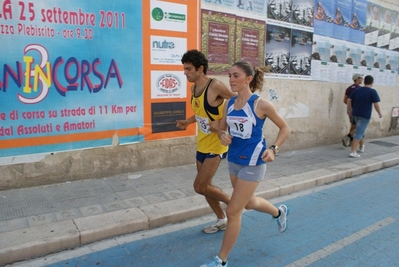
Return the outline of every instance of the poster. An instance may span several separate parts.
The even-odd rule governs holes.
[[[399,53],[399,11],[393,11],[393,17],[392,22],[393,20],[391,31],[391,37],[389,45],[389,50],[398,51]]]
[[[292,29],[291,43],[290,54],[290,71],[291,77],[304,78],[310,78],[311,70],[311,60],[313,40],[313,34],[314,33],[302,30]]]
[[[352,4],[352,8],[350,24],[349,25],[350,30],[349,37],[349,41],[352,42],[362,44],[364,43],[365,34],[365,30],[367,17],[367,0],[353,0]]]
[[[344,40],[349,40],[350,29],[352,8],[352,1],[342,0],[335,0],[335,12],[333,20],[333,33],[332,37],[337,39]]]
[[[264,17],[266,13],[267,7],[267,3],[266,5],[267,0],[236,0],[236,14],[251,17],[257,16],[262,17]]]
[[[292,0],[292,23],[299,26],[303,26],[313,28],[314,24],[313,8],[314,4],[314,0]]]
[[[314,13],[314,33],[320,35],[331,37],[333,36],[333,22],[335,14],[335,1],[327,0],[317,0],[316,2],[315,0]]]
[[[379,36],[379,31],[381,26],[381,22],[382,8],[381,6],[371,2],[368,2],[367,11],[367,21],[365,33],[365,39],[364,44],[372,46],[377,46],[377,44]]]
[[[142,53],[132,53],[131,44],[136,43],[135,49],[141,50],[142,26],[141,1],[120,1],[118,5],[104,0],[94,2],[73,0],[67,1],[52,0],[41,2],[4,0],[2,4],[0,22],[7,31],[0,36],[1,45],[8,48],[1,50],[0,81],[0,126],[0,157],[5,157],[41,153],[47,153],[100,146],[111,145],[112,139],[116,135],[120,144],[143,141],[138,129],[143,125],[142,70]]]
[[[266,34],[266,44],[265,65],[270,67],[270,77],[277,77],[275,76],[284,77],[289,77],[290,71],[290,59],[291,37],[291,29],[283,26],[278,25],[268,24]]]
[[[267,16],[268,20],[273,20],[282,22],[291,23],[292,21],[292,0],[267,0]]]
[[[354,43],[318,35],[313,35],[313,45],[311,67],[311,75],[312,79],[317,80],[333,82],[340,82],[342,81],[351,82],[351,78],[354,73],[360,73],[364,75],[372,75],[375,79],[374,84],[392,86],[395,82],[397,73],[396,72],[399,60],[399,54],[395,51],[391,51],[386,49]]]
[[[393,15],[393,11],[387,8],[383,7],[381,8],[382,16],[381,21],[380,28],[377,41],[377,47],[388,49],[391,38],[391,29],[393,25],[393,20],[392,22]]]
[[[202,10],[202,52],[207,56],[209,63],[209,74],[216,74],[227,73],[231,66],[235,61],[235,51],[236,17],[235,15],[207,10]]]
[[[236,46],[236,56],[237,60],[241,60],[249,62],[254,66],[264,66],[265,40],[266,25],[265,21],[261,21],[242,17],[237,17],[236,21],[237,27],[236,25],[237,30],[236,39],[237,39]]]

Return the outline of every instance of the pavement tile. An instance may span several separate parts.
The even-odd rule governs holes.
[[[174,191],[169,191],[162,193],[169,199],[176,199],[186,197],[186,196],[182,191],[178,190],[172,190]]]
[[[84,217],[87,217],[100,214],[104,212],[104,210],[102,206],[100,205],[92,205],[94,206],[80,207],[79,210]]]
[[[62,211],[55,213],[56,219],[58,221],[69,220],[84,216],[83,215],[79,210],[80,209],[69,209],[71,210]]]
[[[18,229],[27,228],[28,226],[27,218],[23,217],[23,218],[14,219],[5,221],[0,221],[0,232],[8,232],[13,231]]]
[[[167,197],[162,193],[156,193],[158,194],[148,195],[144,196],[144,197],[148,202],[152,204],[157,203],[163,202],[167,200]]]
[[[4,221],[9,220],[16,218],[26,217],[27,216],[27,212],[25,207],[21,206],[16,206],[14,207],[2,208],[0,214],[0,221]]]
[[[37,226],[44,225],[51,223],[56,222],[56,218],[54,213],[49,213],[47,214],[43,214],[32,216],[31,216],[27,218],[29,227],[33,227]]]
[[[84,206],[88,206],[101,204],[101,201],[97,198],[99,197],[93,196],[89,197],[85,197],[86,195],[77,196],[79,195],[75,196],[78,198],[69,200],[65,201],[68,202],[68,206],[71,208],[78,208]]]
[[[138,197],[134,198],[126,199],[123,201],[126,202],[129,206],[133,207],[137,207],[149,204],[149,202],[142,197]]]
[[[129,206],[126,202],[122,201],[118,201],[114,202],[108,203],[101,205],[104,207],[105,211],[109,212],[113,211],[126,209],[130,207]]]
[[[140,192],[139,194],[136,190],[128,190],[126,191],[116,192],[116,194],[118,197],[119,198],[125,200],[123,199],[128,199],[136,197],[139,197],[140,196]]]

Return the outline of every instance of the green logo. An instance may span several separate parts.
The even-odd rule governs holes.
[[[161,21],[163,19],[164,15],[164,13],[162,9],[158,7],[154,8],[152,11],[152,15],[153,19],[157,21]]]

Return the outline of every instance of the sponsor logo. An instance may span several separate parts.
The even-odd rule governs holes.
[[[161,21],[164,17],[164,13],[162,9],[158,7],[157,7],[153,9],[151,13],[152,16],[155,21]]]
[[[164,93],[169,93],[167,94],[173,93],[179,90],[181,86],[181,82],[179,77],[173,74],[163,74],[165,75],[161,75],[157,80],[157,84],[156,82],[157,89]]]
[[[186,16],[185,14],[181,14],[169,12],[164,12],[161,8],[157,7],[155,7],[152,11],[151,13],[152,17],[155,21],[161,21],[164,19],[167,21],[179,22],[183,22],[186,21]]]

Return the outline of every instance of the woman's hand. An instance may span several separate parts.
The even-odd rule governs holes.
[[[261,157],[264,162],[273,162],[275,157],[275,153],[274,153],[273,149],[269,148],[267,149],[263,152],[262,157]]]
[[[221,134],[220,137],[220,138],[222,145],[227,146],[231,144],[232,140],[233,137],[226,132],[225,132]]]

